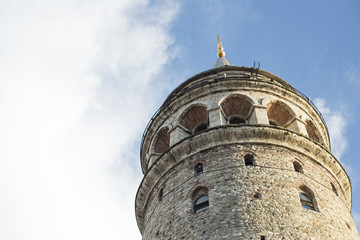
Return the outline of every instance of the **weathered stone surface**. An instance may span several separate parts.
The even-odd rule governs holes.
[[[255,239],[360,239],[351,215],[352,196],[350,179],[342,166],[331,153],[327,128],[320,115],[307,99],[294,90],[291,86],[277,76],[261,70],[243,67],[227,67],[222,69],[215,69],[201,73],[187,80],[170,94],[164,105],[151,122],[144,136],[141,148],[141,161],[144,177],[137,193],[135,207],[138,224],[144,240],[151,239]],[[208,194],[209,208],[194,214],[194,202],[199,193]],[[299,195],[305,191],[310,197],[314,210],[305,209],[301,203]],[[241,124],[229,124],[231,117],[238,117]],[[195,167],[202,163],[202,173],[198,175]],[[200,123],[207,127],[196,130]]]
[[[143,239],[156,239],[156,232],[162,233],[160,239],[188,239],[260,239],[260,235],[272,239],[359,239],[349,210],[341,192],[338,197],[331,188],[330,182],[340,189],[339,185],[333,175],[328,172],[307,156],[279,146],[259,144],[234,144],[214,147],[183,159],[173,170],[177,174],[166,174],[160,179],[151,193],[150,200],[147,205],[144,224]],[[197,214],[193,214],[192,200],[188,197],[193,186],[209,186],[210,208]],[[301,205],[299,197],[300,188],[303,184],[314,192],[316,201],[319,211],[306,210]],[[245,166],[243,156],[252,151],[256,154],[256,166]],[[193,170],[187,167],[200,160],[204,165],[204,173],[200,175],[195,175]],[[304,173],[295,172],[292,162],[295,158],[304,164]],[[156,196],[160,188],[164,188],[164,199],[159,203]],[[261,193],[261,199],[256,200],[250,197],[253,192]]]

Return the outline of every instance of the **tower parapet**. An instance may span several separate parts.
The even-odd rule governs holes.
[[[144,176],[136,196],[136,214],[138,225],[144,239],[251,239],[359,239],[354,223],[350,214],[352,197],[350,180],[346,172],[337,159],[331,154],[328,130],[320,113],[307,98],[282,79],[271,73],[255,68],[233,66],[226,64],[198,74],[185,81],[170,94],[148,125],[145,131],[141,147],[141,164]]]

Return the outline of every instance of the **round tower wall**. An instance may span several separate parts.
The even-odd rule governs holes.
[[[263,158],[254,150],[248,149],[249,153],[255,154],[255,165],[259,165],[258,162],[261,159],[263,168],[278,168],[277,164],[288,164],[286,168],[278,167],[285,171],[296,172],[293,162],[295,161],[301,165],[303,174],[317,183],[333,191],[331,184],[335,187],[339,198],[349,214],[351,209],[351,185],[348,177],[341,166],[331,154],[325,148],[306,137],[286,129],[273,126],[255,125],[242,125],[240,126],[228,125],[209,129],[186,138],[171,147],[157,159],[144,177],[137,194],[136,203],[136,214],[139,227],[143,232],[145,225],[145,216],[149,217],[155,204],[152,200],[164,186],[171,186],[165,181],[168,181],[166,175],[170,174],[179,175],[174,170],[178,164],[187,162],[188,157],[201,153],[215,147],[225,145],[249,145],[270,146],[279,147],[279,149],[287,149],[291,157],[283,156],[283,152],[279,150],[277,154],[269,153],[275,158]],[[163,190],[164,196],[171,190]],[[218,162],[220,159],[215,158],[211,161]],[[188,172],[188,174],[194,174],[194,169]],[[193,183],[187,182],[189,186],[193,187]],[[308,187],[311,189],[317,189],[317,187]]]
[[[151,120],[144,134],[141,149],[141,165],[145,175],[137,193],[135,206],[138,225],[144,239],[340,239],[360,239],[350,213],[352,200],[350,179],[338,160],[331,154],[329,137],[326,125],[318,111],[309,100],[280,78],[270,73],[256,69],[241,67],[227,67],[201,73],[187,80],[171,93],[163,105]],[[199,175],[195,166],[202,165]],[[210,206],[205,205],[208,197]]]
[[[143,239],[208,239],[259,239],[264,236],[268,239],[359,239],[349,210],[341,194],[337,195],[332,189],[330,182],[340,189],[334,176],[308,156],[287,147],[270,144],[244,143],[219,145],[202,150],[185,156],[159,178],[151,192],[145,210]],[[209,203],[209,209],[194,214],[192,194],[198,187],[204,187],[208,189]],[[314,200],[315,210],[307,210],[301,206],[299,195],[304,185],[314,193]],[[255,166],[245,166],[244,159],[245,154],[254,154]],[[303,165],[303,174],[294,170],[293,161],[300,161]],[[194,168],[199,161],[203,164],[204,170],[202,174],[196,175]],[[157,196],[161,188],[164,196],[160,202]],[[259,198],[254,197],[255,193],[259,193]],[[173,160],[166,160],[164,155],[164,162]]]

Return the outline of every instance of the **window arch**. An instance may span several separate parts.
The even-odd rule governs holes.
[[[285,127],[295,118],[295,114],[291,108],[283,102],[277,101],[276,102],[272,103],[268,109],[267,111],[267,115],[269,120],[270,125],[280,126]]]
[[[322,138],[320,133],[313,122],[309,120],[307,120],[305,125],[308,136],[315,141],[321,144],[325,143],[324,142]]]
[[[207,210],[209,207],[209,202],[208,189],[205,187],[199,187],[192,193],[193,207],[193,212],[196,214],[203,211]]]
[[[154,145],[153,150],[156,153],[161,153],[163,152],[170,147],[170,138],[169,129],[166,127],[165,127],[158,132],[156,136]]]
[[[315,197],[313,193],[309,188],[305,186],[301,186],[299,196],[300,202],[303,208],[310,210],[317,211],[317,209]]]
[[[208,127],[208,115],[207,110],[205,106],[197,105],[195,105],[188,109],[182,116],[180,120],[180,124],[191,132],[194,133],[202,131],[207,129]]]
[[[339,195],[336,188],[332,182],[330,182],[332,189],[333,193],[334,192],[338,197]]]
[[[203,173],[203,164],[201,163],[199,163],[195,165],[195,172],[198,176],[199,175]]]
[[[301,165],[298,161],[294,161],[293,163],[294,169],[296,172],[303,173],[303,168],[302,163]]]
[[[233,95],[224,99],[220,104],[221,111],[229,124],[242,124],[246,123],[246,121],[249,115],[252,108],[252,101],[248,99],[248,97],[241,95]]]

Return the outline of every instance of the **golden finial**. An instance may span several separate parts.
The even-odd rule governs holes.
[[[220,59],[220,57],[225,57],[225,52],[223,48],[222,44],[220,40],[220,36],[218,35],[217,51],[217,55]]]

